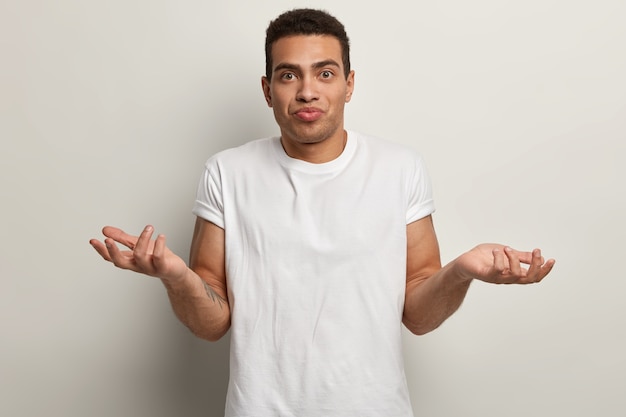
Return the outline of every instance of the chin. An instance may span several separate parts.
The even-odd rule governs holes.
[[[303,144],[315,144],[320,143],[326,140],[328,136],[316,136],[312,137],[306,136],[295,136],[293,139],[297,142]]]
[[[295,129],[287,133],[295,142],[303,144],[313,144],[320,143],[324,141],[334,135],[338,128],[330,129],[311,126],[310,128],[303,128]]]

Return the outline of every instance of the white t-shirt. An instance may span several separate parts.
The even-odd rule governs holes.
[[[231,310],[231,346],[230,377],[226,406],[226,417],[412,417],[401,349],[401,327],[406,279],[406,225],[434,212],[430,183],[421,158],[411,148],[349,131],[347,143],[342,155],[329,163],[315,164],[291,158],[284,151],[278,138],[261,139],[219,153],[209,159],[200,182],[193,213],[225,229],[226,267],[228,295]]]

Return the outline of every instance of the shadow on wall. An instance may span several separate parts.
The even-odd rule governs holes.
[[[172,372],[176,373],[180,382],[171,398],[174,407],[182,411],[177,416],[195,417],[216,416],[223,416],[229,376],[230,331],[219,342],[208,342],[197,338],[181,325],[181,334],[176,334],[181,340],[174,355],[179,355],[176,363],[172,365]],[[271,110],[267,110],[260,91],[236,91],[224,96],[220,106],[211,114],[209,119],[220,123],[208,123],[205,127],[209,137],[207,158],[223,149],[239,146],[249,141],[277,134],[277,128]],[[246,114],[246,119],[244,123],[240,120],[241,114]],[[181,236],[180,244],[183,245],[184,240]]]
[[[229,375],[229,358],[230,332],[217,342],[209,342],[201,340],[190,334],[184,340],[181,344],[179,361],[176,365],[180,370],[180,384],[176,388],[176,393],[172,398],[174,408],[181,410],[180,416],[192,417],[223,416]]]
[[[176,319],[170,308],[160,303],[167,303],[167,298],[158,301],[157,313],[149,319],[153,334],[158,334],[156,343],[163,343],[159,357],[150,361],[146,366],[160,369],[147,373],[141,368],[126,371],[127,377],[135,380],[134,385],[143,384],[143,388],[138,387],[125,405],[120,405],[119,410],[149,410],[151,417],[196,417],[223,416],[229,376],[230,332],[217,342],[210,342],[197,338]],[[278,130],[271,111],[264,104],[261,93],[256,91],[236,91],[224,97],[203,123],[197,143],[192,144],[184,151],[190,153],[189,158],[196,157],[199,151],[203,160],[224,149],[238,146],[249,141],[276,134]],[[168,240],[171,250],[184,257],[188,250],[193,222],[172,228],[168,235]],[[181,201],[182,210],[176,203],[174,213],[163,214],[167,218],[172,218],[176,224],[183,223],[180,215],[190,209],[190,201]],[[244,124],[241,119],[241,113],[247,116]]]

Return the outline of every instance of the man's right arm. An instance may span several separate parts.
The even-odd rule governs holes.
[[[222,337],[230,327],[230,309],[227,293],[225,265],[225,239],[224,230],[216,225],[201,218],[197,218],[194,230],[191,246],[188,272],[184,280],[172,283],[164,281],[173,308],[178,318],[197,336],[207,340],[214,341]]]
[[[219,340],[230,328],[230,310],[227,296],[224,251],[224,230],[205,220],[197,219],[191,246],[190,266],[166,247],[164,235],[160,235],[152,241],[153,226],[147,226],[139,236],[132,236],[119,229],[112,227],[106,227],[102,230],[106,238],[103,243],[94,238],[89,242],[103,258],[118,267],[159,278],[166,287],[171,304],[177,317],[197,336],[212,341]],[[116,244],[126,246],[130,250],[120,250]]]

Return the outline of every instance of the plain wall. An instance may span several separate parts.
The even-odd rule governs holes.
[[[117,269],[101,260],[87,243],[108,223],[136,233],[148,222],[167,235],[170,248],[186,258],[194,219],[190,211],[204,160],[219,150],[278,132],[262,96],[260,78],[264,70],[263,40],[267,23],[282,11],[298,6],[324,7],[345,23],[351,42],[357,89],[347,111],[348,128],[409,144],[424,154],[433,180],[437,209],[434,216],[444,263],[481,242],[496,241],[522,249],[542,248],[546,256],[558,259],[554,272],[542,284],[522,287],[474,283],[461,310],[435,332],[421,337],[405,334],[406,371],[417,417],[623,416],[626,411],[626,323],[624,257],[626,98],[626,2],[616,0],[438,1],[229,1],[20,1],[0,3],[0,192],[2,204],[0,254],[0,415],[57,417],[164,416],[218,416],[222,413],[228,373],[228,337],[215,344],[195,339],[175,318],[159,281]]]

